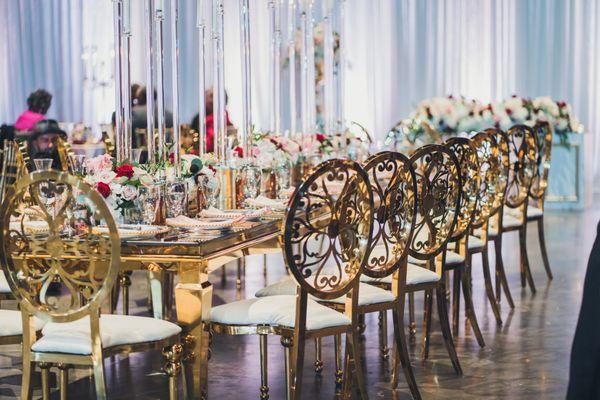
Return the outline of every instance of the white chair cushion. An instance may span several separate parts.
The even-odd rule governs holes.
[[[503,216],[503,227],[506,228],[512,228],[521,226],[522,224],[520,220],[512,215],[508,212],[505,212]],[[490,225],[488,229],[488,235],[493,237],[498,235],[497,234],[497,230]],[[476,235],[480,236],[480,231],[476,229],[475,234]]]
[[[7,294],[11,293],[11,290],[8,283],[5,275],[3,271],[0,271],[0,294]]]
[[[391,292],[374,286],[363,283],[361,283],[359,287],[359,296],[358,305],[366,305],[382,303],[392,301],[395,299]],[[277,295],[295,295],[297,288],[297,284],[293,277],[289,276],[276,283],[259,290],[255,295],[257,297],[263,297]],[[318,300],[319,301],[330,302],[340,304],[344,304],[347,297],[343,296],[332,300]]]
[[[177,335],[181,332],[181,328],[177,325],[168,321],[147,317],[120,315],[107,315],[100,316],[100,334],[103,348],[121,345],[157,341]],[[34,352],[46,352],[87,355],[91,354],[92,348],[89,316],[76,321],[64,323],[57,323],[51,322],[46,324],[42,331],[43,336],[31,346]]]
[[[541,209],[530,205],[527,209],[527,217],[531,218],[532,217],[538,217],[543,215],[543,210]]]
[[[423,283],[436,282],[440,280],[438,274],[423,267],[409,263],[407,270],[407,285],[414,285]],[[392,284],[392,276],[390,275],[386,277],[378,279],[365,276],[361,274],[361,281],[368,283],[378,282]]]
[[[230,325],[268,325],[294,328],[296,318],[296,295],[275,295],[232,302],[212,308],[210,318],[212,322]],[[308,299],[306,326],[307,330],[315,330],[330,327],[351,325],[351,320],[345,315],[332,309],[322,305],[311,299]]]
[[[461,264],[465,261],[465,257],[453,251],[447,251],[446,254],[446,260],[445,260],[447,265]]]
[[[471,235],[469,235],[468,244],[468,249],[476,249],[484,247],[484,243],[483,242],[479,237]]]
[[[12,336],[17,335],[22,335],[23,330],[22,319],[21,311],[11,310],[6,310],[2,309],[0,312],[0,337]],[[34,317],[33,322],[37,332],[44,326],[44,321]]]

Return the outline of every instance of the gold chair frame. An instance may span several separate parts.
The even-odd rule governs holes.
[[[68,379],[68,369],[74,366],[92,367],[97,398],[106,399],[103,359],[111,355],[144,351],[161,348],[167,360],[164,369],[169,377],[170,399],[177,399],[177,378],[181,369],[180,359],[183,351],[178,334],[162,340],[134,344],[120,345],[103,348],[100,333],[100,314],[102,303],[109,295],[120,267],[120,241],[116,225],[104,200],[95,190],[78,178],[63,172],[44,171],[31,173],[16,183],[14,192],[3,201],[0,216],[0,260],[10,286],[20,305],[23,327],[23,372],[21,390],[21,399],[30,399],[32,394],[31,377],[36,364],[42,369],[42,397],[47,400],[50,394],[48,385],[49,369],[53,363],[58,365],[61,397],[66,398]],[[33,321],[34,316],[48,322],[66,323],[89,317],[92,348],[90,355],[43,352],[32,351],[32,347],[37,338]],[[74,189],[89,200],[97,212],[97,216],[105,222],[110,233],[108,237],[98,237],[98,247],[93,249],[89,242],[79,243],[73,241],[67,245],[60,237],[60,232],[65,210],[72,198]],[[33,203],[43,208],[44,218],[49,227],[48,237],[43,240],[28,237],[25,233],[12,230],[10,226],[11,216],[28,192]],[[55,217],[51,216],[42,204],[37,186],[45,181],[68,186],[67,200]],[[60,310],[45,300],[44,288],[57,274],[71,291],[71,303],[66,310]],[[86,272],[68,272],[60,261],[79,262],[89,259],[88,280],[84,281]],[[29,265],[46,263],[47,270],[41,274]],[[105,271],[105,276],[99,279],[93,274],[100,270]]]
[[[284,352],[286,376],[286,396],[288,400],[301,398],[305,343],[307,339],[319,339],[329,336],[334,336],[336,355],[336,374],[342,370],[342,361],[338,356],[341,352],[341,335],[346,333],[346,354],[342,376],[343,398],[349,398],[351,383],[349,378],[350,366],[354,365],[357,384],[363,399],[367,396],[360,358],[360,349],[358,339],[358,295],[360,273],[364,271],[373,228],[373,197],[365,171],[355,162],[347,160],[330,160],[320,164],[310,176],[299,186],[289,204],[280,241],[286,265],[298,284],[296,295],[296,319],[294,328],[272,325],[235,325],[212,322],[204,325],[212,333],[235,335],[259,334],[261,374],[261,399],[269,399],[269,390],[267,376],[267,334],[280,336]],[[305,264],[307,253],[297,254],[303,250],[301,241],[312,234],[339,237],[344,247],[341,257],[346,257],[348,278],[344,280],[341,272],[333,279],[317,280],[325,265]],[[325,301],[346,296],[345,313],[352,321],[352,325],[322,328],[310,331],[306,329],[307,305],[309,295]],[[330,182],[343,181],[344,187],[339,198],[335,201],[324,182],[319,189],[319,180],[323,177]],[[356,240],[359,226],[364,230],[367,225],[365,254],[360,254]],[[355,219],[351,224],[345,224],[344,218],[350,215]],[[333,247],[326,250],[336,251]]]
[[[462,183],[462,191],[456,224],[449,241],[455,244],[454,251],[464,258],[462,262],[450,264],[446,262],[447,249],[444,250],[442,264],[445,276],[453,271],[452,325],[453,335],[458,336],[459,331],[460,297],[462,291],[465,303],[465,313],[478,343],[481,348],[485,347],[485,342],[479,326],[474,307],[471,289],[471,261],[468,256],[469,250],[469,239],[472,223],[475,217],[479,200],[479,192],[481,179],[480,174],[480,168],[476,150],[469,139],[455,137],[447,140],[444,145],[454,153],[460,165],[460,175]]]

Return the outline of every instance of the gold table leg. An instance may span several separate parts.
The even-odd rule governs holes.
[[[209,318],[212,304],[212,295],[213,289],[211,284],[208,280],[207,267],[206,261],[198,263],[180,263],[179,268],[179,282],[175,290],[175,298],[178,323],[183,327],[182,340],[185,348],[183,357],[184,367],[184,374],[187,398],[206,399],[208,390],[208,375],[209,333],[204,328],[203,321]]]

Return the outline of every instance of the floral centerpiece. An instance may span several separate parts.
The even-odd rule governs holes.
[[[139,188],[143,186],[151,186],[154,182],[153,178],[147,171],[136,164],[126,162],[118,163],[109,154],[99,156],[86,160],[87,175],[83,179],[89,184],[103,197],[111,209],[125,215],[126,210],[133,208],[135,206],[134,201],[138,198],[139,192]]]
[[[267,133],[254,133],[253,142],[252,154],[256,161],[257,165],[264,171],[273,170],[285,164],[297,164],[301,151],[301,146],[293,140],[279,135],[275,135]]]

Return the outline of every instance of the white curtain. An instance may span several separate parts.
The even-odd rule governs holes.
[[[345,114],[348,120],[355,120],[367,126],[379,140],[396,121],[408,115],[418,102],[427,97],[451,94],[477,98],[483,101],[495,100],[515,94],[526,96],[546,95],[569,102],[586,127],[586,152],[588,172],[599,171],[600,140],[596,140],[600,120],[600,1],[588,0],[347,0],[346,11],[347,53]],[[88,46],[112,50],[112,2],[108,0],[15,0],[0,2],[0,54],[8,56],[0,58],[0,121],[12,122],[22,110],[28,93],[38,87],[46,87],[56,94],[50,115],[63,120],[107,121],[114,106],[113,86],[106,85],[92,89],[83,84],[86,71],[80,56]],[[258,127],[265,127],[268,121],[269,46],[267,0],[252,0],[251,8],[253,119]],[[198,104],[196,1],[180,1],[180,109],[182,122],[188,122],[196,112]],[[225,0],[225,36],[226,82],[231,120],[239,126],[241,119],[241,67],[240,62],[238,0]],[[145,77],[144,44],[142,22],[143,0],[133,0],[132,80],[143,84]],[[169,25],[165,25],[167,101],[170,105]],[[208,83],[212,82],[210,31],[209,20],[207,49]],[[102,73],[112,76],[112,60],[105,54],[108,70]],[[315,3],[317,23],[320,18],[320,0]],[[285,110],[283,126],[290,126]],[[284,109],[287,110],[287,96],[282,96]],[[287,82],[282,82],[282,90],[287,93]]]

